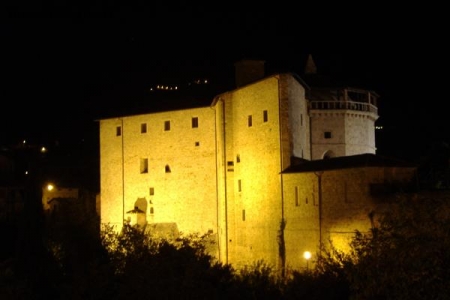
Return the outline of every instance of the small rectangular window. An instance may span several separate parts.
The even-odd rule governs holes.
[[[238,183],[238,191],[241,192],[242,190],[241,181],[239,178]]]
[[[170,123],[170,121],[165,121],[164,124],[164,130],[166,131],[170,131],[170,126],[171,128]]]
[[[153,196],[154,194],[154,187],[150,187],[149,190],[149,195]]]
[[[232,161],[227,161],[227,166],[234,166],[234,162]]]
[[[326,139],[330,139],[331,137],[331,132],[324,132],[324,138]]]
[[[116,129],[116,136],[121,136],[122,133],[121,126],[117,126]]]
[[[167,173],[171,173],[171,169],[169,165],[166,165],[165,168],[165,172]]]
[[[246,209],[242,210],[242,219],[244,222],[246,218],[244,217],[246,217],[245,214],[245,210]]]
[[[146,123],[142,123],[141,126],[141,133],[146,133],[147,131],[147,124]]]
[[[248,127],[252,127],[252,117],[250,114],[248,117]]]
[[[148,173],[148,159],[146,158],[141,158],[140,163],[140,172],[141,174],[146,173]]]
[[[197,141],[196,143],[195,141],[195,145],[197,148],[200,144],[201,143]]]
[[[263,122],[268,122],[268,112],[269,111],[265,110],[263,112]]]
[[[303,126],[303,116],[301,113],[300,118],[300,125]]]
[[[198,128],[198,117],[193,117],[192,120],[192,128]]]
[[[298,188],[296,185],[295,190],[295,206],[299,206],[299,197]]]

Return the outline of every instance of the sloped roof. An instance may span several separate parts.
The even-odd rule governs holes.
[[[414,168],[418,168],[417,164],[393,158],[381,156],[374,154],[359,154],[361,155],[356,155],[330,158],[321,160],[305,161],[291,166],[281,172],[285,174],[294,173],[310,172],[319,171],[332,170],[353,168],[366,167],[391,167]]]

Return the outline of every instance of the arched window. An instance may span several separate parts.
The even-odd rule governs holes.
[[[323,159],[327,159],[332,158],[336,156],[333,151],[329,150],[325,152],[323,156]]]

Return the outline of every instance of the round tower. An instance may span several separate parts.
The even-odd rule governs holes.
[[[373,91],[335,83],[328,79],[317,74],[317,69],[311,55],[309,55],[305,69],[305,81],[309,84],[310,88],[307,96],[309,103],[311,150],[312,160],[323,159],[333,157],[346,156],[369,153],[376,154],[375,135],[375,122],[378,118],[377,100],[379,97],[377,93]]]

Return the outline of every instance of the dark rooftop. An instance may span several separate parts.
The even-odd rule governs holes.
[[[419,165],[409,162],[403,161],[398,159],[390,158],[373,154],[361,154],[350,156],[338,157],[320,160],[307,161],[303,160],[301,163],[291,166],[283,171],[282,173],[296,173],[320,171],[341,169],[363,167],[404,167],[415,168]]]

